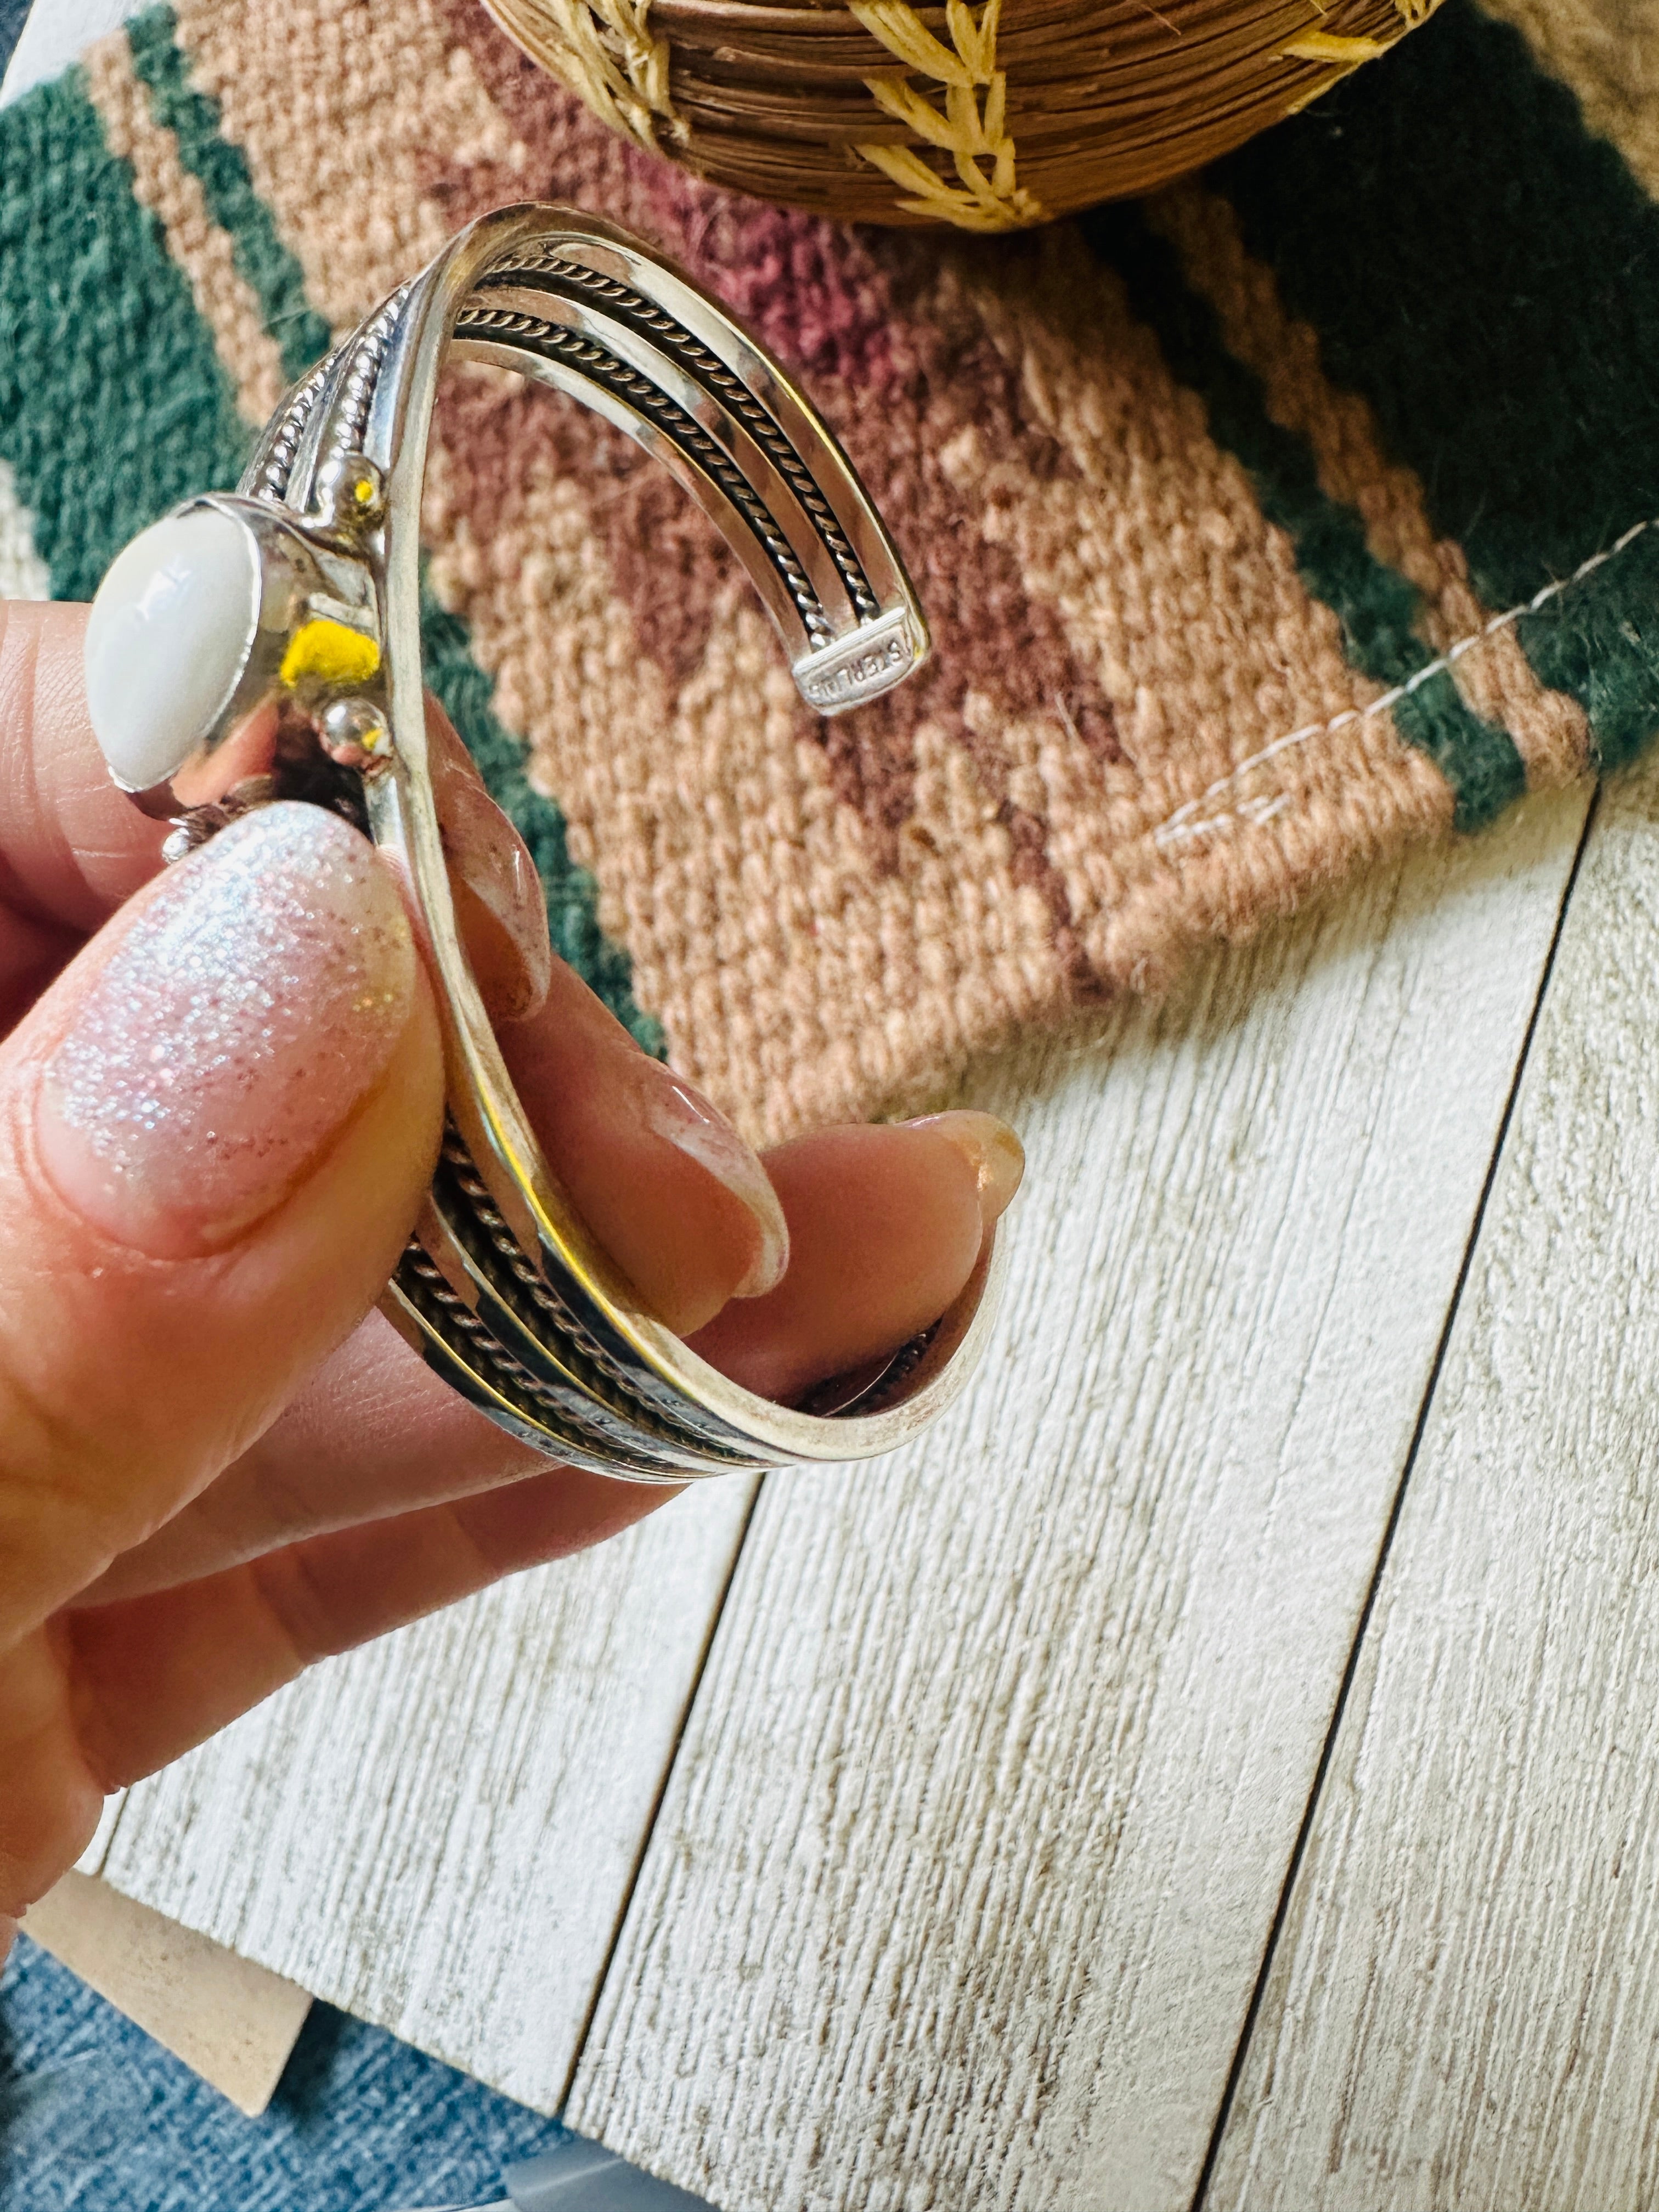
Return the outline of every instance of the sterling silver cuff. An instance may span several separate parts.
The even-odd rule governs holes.
[[[347,812],[403,865],[428,934],[447,1030],[450,1127],[431,1193],[384,1306],[434,1370],[503,1427],[535,1447],[584,1468],[647,1482],[881,1454],[918,1433],[962,1388],[990,1325],[991,1249],[953,1308],[875,1374],[839,1379],[793,1408],[763,1401],[724,1378],[647,1313],[576,1216],[512,1085],[458,929],[428,757],[419,617],[419,519],[428,435],[440,372],[450,358],[495,362],[550,386],[595,410],[657,456],[714,520],[743,564],[782,640],[800,693],[818,713],[833,715],[880,695],[919,667],[929,647],[921,609],[880,520],[833,437],[777,364],[701,290],[611,226],[557,207],[522,205],[473,222],[303,380],[272,418],[236,494],[191,501],[126,549],[105,586],[142,607],[146,580],[172,559],[202,573],[200,622],[234,647],[205,652],[157,623],[135,630],[138,652],[172,656],[165,713],[140,712],[137,689],[103,706],[89,656],[93,714],[118,778],[149,812],[174,818],[173,855],[249,806],[278,797],[311,799]]]

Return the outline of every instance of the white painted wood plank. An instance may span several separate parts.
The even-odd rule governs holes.
[[[20,498],[12,466],[0,458],[0,599],[43,600],[51,597],[50,575],[36,550],[33,539],[33,519]]]
[[[774,1477],[763,1494],[581,2063],[567,2117],[583,2132],[732,2212],[1157,2211],[1189,2203],[1468,1235],[1563,890],[1584,800],[1535,802],[1480,847],[1418,855],[1248,954],[1218,959],[1170,1010],[1125,1012],[1096,1055],[1035,1054],[1052,1086],[1023,1109],[1033,1170],[1017,1219],[1009,1322],[985,1382],[951,1423],[901,1461],[860,1473]],[[978,1097],[1007,1104],[1012,1078]]]
[[[76,1873],[94,1877],[101,1874],[125,1805],[126,1792],[121,1790],[106,1797],[96,1830],[74,1869]]]
[[[1652,2203],[1659,2184],[1659,769],[1607,791],[1590,842],[1480,1240],[1218,2160],[1210,2204],[1325,2212],[1501,2206],[1508,2212],[1600,2212]]]
[[[149,0],[35,0],[0,84],[0,106],[8,106],[39,84],[59,76],[94,42],[133,15]]]
[[[295,1982],[550,2112],[562,2099],[738,1542],[753,1485],[726,1480],[700,1486],[605,1547],[525,1575],[465,1605],[315,1670],[213,1742],[130,1792],[103,1873],[114,1887]]]

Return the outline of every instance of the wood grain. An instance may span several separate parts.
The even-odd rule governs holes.
[[[732,2212],[984,2212],[1006,2207],[1149,2212],[1189,2203],[1480,1194],[1586,803],[1576,793],[1527,807],[1487,844],[1419,855],[1245,956],[1218,960],[1164,1012],[1128,1012],[1069,1067],[1051,1046],[974,1095],[1007,1107],[1034,1083],[1047,1092],[1022,1107],[1033,1168],[1017,1219],[1009,1318],[989,1373],[957,1415],[902,1460],[859,1473],[774,1477],[764,1489],[579,2071],[568,2117],[582,2131]]]
[[[1218,2160],[1210,2204],[1340,2210],[1503,2206],[1506,2212],[1601,2212],[1653,2203],[1659,2177],[1659,771],[1604,794],[1469,1277]]]
[[[104,1878],[127,1894],[544,2111],[559,2106],[747,1516],[753,1486],[736,1480],[702,1485],[602,1548],[535,1572],[313,1672],[183,1762],[130,1790],[104,1864]]]

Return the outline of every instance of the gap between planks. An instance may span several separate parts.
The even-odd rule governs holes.
[[[1550,983],[1577,878],[1597,815],[1594,797],[1584,819],[1571,871],[1565,887],[1552,940],[1458,1278],[1354,1637],[1303,1819],[1293,1846],[1261,1966],[1194,2196],[1192,2212],[1204,2212],[1212,2176],[1231,2120],[1238,2085],[1249,2057],[1258,2021],[1338,1741],[1410,1485],[1443,1371],[1446,1355],[1460,1310]]]
[[[940,1431],[880,1470],[773,1479],[762,1498],[579,2069],[568,2116],[585,2133],[732,2212],[1089,2207],[1094,2212],[1181,2212],[1191,2202],[1469,1240],[1589,802],[1583,791],[1529,805],[1487,845],[1418,855],[1202,975],[1169,1008],[1120,1016],[1109,1047],[1026,1106],[1033,1181],[1016,1218],[1010,1316],[985,1382]],[[975,1103],[1009,1105],[1035,1056],[972,1091]]]
[[[685,1828],[685,1792],[720,1724],[775,1730],[787,1766],[793,1665],[810,1659],[820,1565],[838,1600],[836,1551],[890,1532],[921,1567],[920,1615],[953,1607],[964,1646],[1027,1626],[996,1565],[998,1542],[1031,1543],[1008,1464],[1109,1547],[1144,1520],[1141,1577],[1115,1592],[1124,1743],[1106,1729],[1096,1764],[1122,1801],[1108,1909],[1079,1929],[1062,1793],[1037,1787],[1033,1834],[1059,1831],[1056,1968],[1070,2015],[1044,2020],[1040,1976],[1021,1993],[1076,2152],[1058,2200],[1180,2206],[1189,2198],[1486,1168],[1571,858],[1579,797],[1535,803],[1483,847],[1419,856],[1242,955],[1221,957],[1171,1008],[1119,1017],[1103,1048],[1051,1043],[980,1079],[988,1103],[1030,1088],[1037,1243],[1109,1226],[1071,1275],[1046,1264],[1025,1274],[1027,1310],[1045,1317],[922,1461],[832,1478],[789,1478],[760,1510],[730,1609],[742,1613],[770,1573],[799,1601],[748,1679],[728,1656],[755,1622],[723,1625],[679,1762],[668,1765],[741,1529],[741,1509],[713,1539],[683,1522],[656,1552],[629,1556],[629,1539],[325,1670],[133,1796],[109,1858],[112,1881],[544,2109],[559,2102],[649,1830],[648,1854],[590,2043],[577,2107],[597,2132],[611,2128],[601,2068],[626,2060],[630,2097],[651,2098],[652,2055],[617,2046],[618,1993],[643,1976],[638,1912],[677,1850],[707,1880],[707,1840]],[[934,2189],[964,2206],[1016,2199],[963,2190],[915,2106],[913,2052],[883,2049],[880,2017],[861,2042],[884,2106],[872,2136],[887,2168],[825,2195],[844,2081],[865,2081],[837,2019],[839,1958],[796,1951],[789,1999],[828,2042],[824,2072],[768,2102],[781,2068],[742,1972],[702,1990],[706,2064],[724,2050],[750,2104],[705,2130],[708,2172],[686,2172],[687,2114],[666,2083],[663,2125],[631,2111],[632,2155],[732,2204],[793,2127],[825,2146],[801,2204],[896,2203],[882,2188]],[[1224,1559],[1204,1547],[1228,1515],[1293,1520],[1301,1498],[1336,1572],[1314,1652],[1264,1543],[1243,1550],[1271,1629],[1254,1649],[1258,1687],[1292,1662],[1304,1674],[1276,1744],[1224,1743],[1224,1788],[1194,1758],[1193,1717],[1214,1670],[1251,1671],[1193,1629]],[[1185,1988],[1138,1986],[1130,2021],[1106,2020],[1105,2047],[1139,2055],[1097,2124],[1073,2126],[1099,2092],[1086,2067],[1091,1983],[1116,1942]],[[865,1802],[873,1819],[832,1838],[828,1878],[854,1895],[883,1805],[854,1731],[827,1767],[811,1756],[794,1780]],[[921,1658],[884,1644],[879,1606],[842,1653],[847,1705],[889,1705]],[[1364,1480],[1341,1480],[1340,1387],[1372,1337],[1389,1388],[1367,1405]],[[963,2003],[929,1954],[914,1887],[898,1911],[893,1962],[922,2004]],[[817,1842],[797,1803],[773,1826],[750,1796],[733,1808],[735,1863]],[[1098,1447],[1109,1399],[1164,1474],[1117,1496]],[[1169,1843],[1194,1826],[1211,1853],[1187,1854],[1193,1927],[1159,1923]],[[804,1930],[787,1900],[747,1924],[769,1987]],[[1194,1341],[1161,1378],[1147,1353],[1163,1321],[1186,1328],[1199,1312],[1243,1369]],[[917,1679],[913,1753],[956,1782],[932,1684]],[[1068,1419],[1037,1449],[1007,1428],[1009,1409],[1037,1395],[1068,1401]],[[1027,2191],[1055,2170],[1053,2144],[1014,2142],[1000,2177]],[[1030,1710],[1058,1685],[1011,1651],[994,1685]],[[1087,1559],[1070,1562],[1086,1613],[1070,1649],[1083,1662],[1103,1618]],[[963,1577],[957,1528],[1012,1504]],[[1423,1162],[1434,1154],[1443,1215],[1422,1236]],[[934,2121],[982,2128],[971,2081],[951,2110]],[[1119,2130],[1113,2112],[1140,2094],[1149,2125]],[[914,2140],[896,2140],[890,2113],[909,2096]],[[1055,1279],[1078,1285],[1079,1311],[1052,1294]],[[940,1452],[962,1462],[941,1493]],[[695,1593],[675,1582],[697,1554]]]
[[[1595,2212],[1652,2203],[1659,2166],[1659,1764],[1652,1756],[1659,1677],[1659,772],[1652,765],[1604,790],[1425,1435],[1214,2167],[1210,2206],[1342,2212],[1503,2205],[1515,2212]]]
[[[316,1668],[178,1764],[133,1786],[104,1863],[105,1878],[121,1891],[544,2112],[558,2108],[750,1510],[752,1484],[735,1480],[696,1486],[621,1536],[592,1551],[517,1577],[444,1613]]]

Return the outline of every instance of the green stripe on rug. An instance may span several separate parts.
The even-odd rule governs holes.
[[[423,657],[427,682],[466,744],[493,796],[518,828],[532,854],[544,887],[554,950],[583,978],[647,1051],[662,1057],[666,1047],[658,1019],[640,1009],[631,995],[631,964],[625,951],[604,936],[597,918],[598,888],[593,877],[569,856],[564,819],[555,803],[533,788],[526,772],[526,745],[498,720],[493,710],[495,680],[471,657],[466,629],[460,618],[442,609],[428,591],[422,600]]]
[[[1287,309],[1315,325],[1330,380],[1370,401],[1393,453],[1422,479],[1437,531],[1466,548],[1475,589],[1494,608],[1519,605],[1659,512],[1659,216],[1611,145],[1586,131],[1571,93],[1539,71],[1517,32],[1480,15],[1468,0],[1447,0],[1438,15],[1376,67],[1357,72],[1306,113],[1218,164],[1209,179],[1234,204],[1249,249],[1273,264]],[[1659,639],[1653,629],[1651,544],[1631,549],[1517,628],[1539,677],[1585,705],[1602,763],[1625,759],[1659,726]]]
[[[1529,659],[1546,681],[1583,702],[1595,733],[1597,766],[1607,771],[1626,764],[1645,747],[1659,726],[1659,529],[1648,528],[1620,552],[1538,611],[1521,617],[1516,629]]]
[[[129,22],[127,34],[136,73],[147,88],[154,121],[174,132],[181,161],[200,181],[212,219],[231,236],[234,264],[258,300],[267,330],[279,348],[286,376],[295,380],[327,349],[331,335],[326,320],[307,302],[301,264],[282,241],[273,220],[256,193],[243,150],[220,136],[217,104],[189,84],[187,60],[175,41],[176,20],[171,7],[149,9]]]
[[[554,948],[583,978],[647,1049],[659,1054],[665,1049],[660,1024],[633,1000],[629,957],[604,936],[597,918],[598,887],[592,875],[570,859],[563,817],[554,802],[533,789],[527,778],[524,743],[501,723],[493,712],[495,681],[472,658],[465,623],[427,595],[423,602],[423,659],[427,680],[479,765],[487,784],[526,840],[542,879]],[[149,89],[154,119],[174,131],[183,161],[201,181],[211,215],[230,237],[236,264],[253,290],[289,376],[298,376],[327,348],[329,326],[307,300],[302,267],[282,240],[274,220],[255,191],[242,149],[222,137],[216,105],[189,85],[187,58],[176,44],[176,17],[164,6],[132,19],[127,33],[137,72]]]
[[[1171,373],[1204,400],[1212,435],[1249,471],[1265,517],[1291,537],[1303,581],[1340,619],[1351,665],[1390,689],[1417,675],[1434,657],[1414,628],[1424,609],[1415,586],[1370,553],[1360,515],[1322,490],[1315,457],[1304,438],[1272,420],[1260,379],[1228,350],[1212,307],[1187,285],[1173,247],[1152,231],[1138,209],[1119,204],[1082,217],[1082,229],[1094,251],[1122,276],[1134,314],[1155,331]],[[1401,737],[1432,758],[1453,787],[1459,829],[1482,827],[1525,788],[1525,767],[1508,732],[1480,718],[1463,702],[1450,675],[1442,670],[1393,707],[1393,720]]]
[[[134,533],[186,496],[236,483],[251,440],[212,341],[155,218],[135,201],[128,165],[111,156],[78,69],[0,113],[0,456],[12,465],[18,499],[33,514],[35,544],[58,599],[90,599],[108,562]],[[633,1000],[629,958],[600,932],[594,878],[571,860],[558,807],[528,784],[523,745],[493,714],[494,680],[472,659],[464,623],[429,602],[424,612],[427,678],[532,852],[544,883],[554,945],[649,1051],[663,1052],[661,1026]],[[209,192],[211,211],[229,234],[245,275],[262,267],[271,281],[254,287],[281,345],[326,342],[327,329],[306,300],[300,270],[252,190]],[[154,46],[158,23],[171,35],[169,10],[140,18],[132,35],[149,88],[180,82]],[[233,176],[198,135],[192,142],[191,166],[201,178]],[[179,130],[176,112],[156,115]]]
[[[110,155],[78,69],[0,112],[0,453],[12,465],[19,498],[34,516],[35,544],[59,599],[89,599],[109,562],[134,532],[190,493],[235,481],[249,441],[228,381],[156,220],[134,200],[128,167]]]

